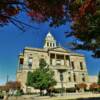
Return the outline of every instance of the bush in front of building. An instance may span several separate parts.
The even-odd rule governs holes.
[[[51,91],[54,93],[61,93],[61,91],[65,92],[65,88],[61,89],[63,88],[56,88]]]
[[[76,92],[76,88],[72,87],[74,88],[66,88],[66,92],[69,93],[71,93]]]
[[[73,88],[62,88],[64,89],[60,88],[55,89],[54,88],[52,92],[55,93],[61,93],[63,91],[65,93],[71,93],[76,92],[76,88],[72,87]]]
[[[71,93],[76,92],[76,88],[72,87],[74,88],[62,88],[64,89],[60,88],[56,88],[51,91],[54,93],[61,93],[63,91],[65,93]]]
[[[90,83],[89,89],[90,91],[95,92],[100,92],[100,85],[99,85],[96,83],[92,83],[91,85]]]
[[[76,84],[75,86],[77,91],[78,90],[80,92],[88,90],[87,89],[87,84],[85,83],[79,83],[81,84]]]
[[[0,99],[3,99],[4,97],[4,95],[2,91],[0,91]]]
[[[23,91],[24,90],[19,89],[17,91],[16,89],[15,96],[22,96],[24,94]]]

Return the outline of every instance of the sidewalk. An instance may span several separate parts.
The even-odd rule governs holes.
[[[69,100],[72,99],[70,100],[74,99],[72,100],[77,99],[84,98],[88,98],[92,97],[92,98],[96,97],[100,97],[100,94],[87,93],[86,95],[86,93],[84,94],[80,93],[74,94],[69,93],[71,94],[67,94],[66,96],[62,96],[50,97],[45,97],[47,96],[43,97],[39,97],[35,99],[38,100]]]
[[[53,97],[45,96],[36,96],[30,95],[26,95],[19,97],[15,98],[17,97],[10,97],[9,100],[69,100],[72,99],[70,100],[74,99],[72,100],[82,98],[86,98],[90,97],[88,98],[93,97],[100,97],[100,94],[88,93],[76,93],[78,94],[74,93],[69,93],[63,96],[59,96],[61,95]]]

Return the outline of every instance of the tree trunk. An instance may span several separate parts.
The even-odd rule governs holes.
[[[47,92],[48,96],[51,96],[51,89],[47,89]]]
[[[40,90],[40,96],[42,96],[43,95],[42,90],[41,88]]]

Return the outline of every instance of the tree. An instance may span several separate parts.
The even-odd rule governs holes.
[[[97,83],[93,83],[89,85],[91,86],[88,88],[92,91],[94,91],[94,92],[98,90],[99,86]]]
[[[5,85],[1,86],[0,85],[0,90],[8,92],[10,90],[20,90],[21,88],[21,83],[17,81],[9,81],[11,82],[7,82]]]
[[[93,52],[93,57],[95,57],[100,58],[100,27],[100,0],[0,0],[0,24],[1,26],[5,25],[10,22],[17,26],[18,27],[23,30],[24,29],[20,26],[23,25],[28,25],[14,18],[19,12],[25,11],[29,15],[31,19],[36,21],[39,22],[49,21],[50,22],[50,26],[59,26],[66,23],[66,21],[67,21],[71,20],[72,26],[71,28],[72,30],[73,31],[68,34],[67,32],[67,36],[74,36],[77,41],[78,39],[78,42],[73,42],[71,43],[72,49],[75,49],[88,50]]]
[[[48,68],[47,64],[44,59],[40,59],[39,68],[32,72],[28,72],[27,81],[27,85],[35,88],[36,89],[40,89],[40,95],[42,95],[42,90],[46,90],[49,91],[49,89],[55,85],[56,85],[56,82],[54,78],[53,79],[54,73],[51,69]]]
[[[1,26],[5,25],[9,22],[12,22],[13,24],[13,20],[12,16],[14,16],[18,14],[20,9],[19,8],[19,4],[22,4],[18,1],[20,0],[0,0],[0,24]]]
[[[6,83],[6,85],[9,89],[10,90],[11,89],[16,90],[21,88],[21,83],[17,81],[10,81]]]
[[[72,32],[66,35],[69,36],[73,36],[79,41],[72,42],[71,44],[73,49],[75,49],[88,50],[93,52],[93,57],[95,57],[99,58],[100,56],[100,29],[99,30],[100,24],[100,0],[72,0],[75,1],[70,4],[71,13],[70,13],[72,17],[73,21],[72,28]]]
[[[83,83],[79,83],[81,84],[76,84],[76,89],[78,90],[82,89],[80,90],[86,90],[87,86],[87,84]]]
[[[15,19],[13,21],[13,16],[14,16],[20,12],[23,11],[27,12],[28,14],[32,19],[33,20],[37,21],[38,22],[42,22],[47,21],[51,19],[52,20],[50,25],[52,26],[53,25],[57,26],[61,24],[62,23],[64,24],[66,20],[67,17],[65,15],[67,14],[65,9],[64,7],[66,3],[67,5],[68,1],[69,0],[55,0],[57,1],[51,0],[1,0],[0,3],[0,24],[3,25],[7,24],[8,22],[12,22],[14,24],[18,26],[15,22],[17,21],[17,22],[21,23],[21,22]],[[59,12],[58,10],[59,8]]]

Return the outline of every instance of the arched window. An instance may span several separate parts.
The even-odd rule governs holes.
[[[55,47],[55,43],[53,43],[53,47]]]
[[[47,42],[47,46],[49,46],[49,42]]]
[[[50,47],[52,47],[52,43],[50,43]]]

